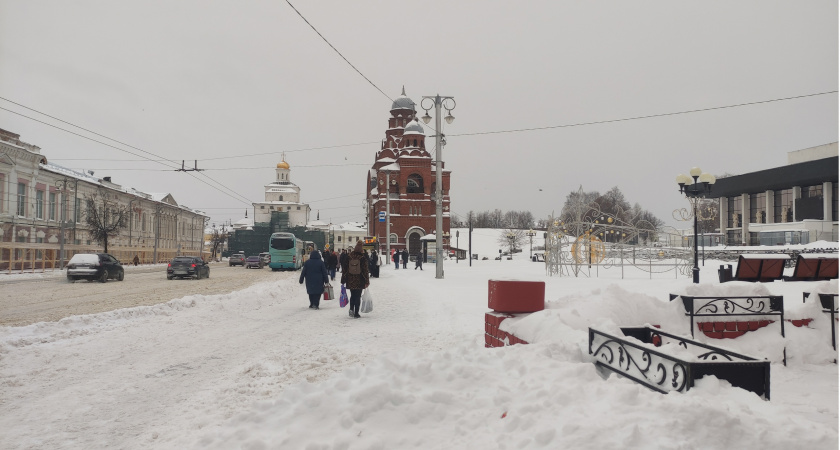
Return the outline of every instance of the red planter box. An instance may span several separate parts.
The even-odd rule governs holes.
[[[545,305],[545,282],[522,281],[488,280],[488,307],[496,312],[513,313],[529,313],[543,310]]]

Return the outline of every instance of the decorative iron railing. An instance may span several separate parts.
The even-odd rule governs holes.
[[[589,353],[598,367],[621,375],[660,393],[685,392],[695,386],[696,381],[707,375],[713,375],[720,379],[726,380],[733,385],[755,393],[765,400],[770,400],[770,363],[675,335],[648,326],[620,328],[624,336],[615,336],[589,327]]]

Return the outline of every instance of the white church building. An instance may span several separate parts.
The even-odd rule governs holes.
[[[275,180],[265,186],[265,201],[253,203],[255,223],[270,223],[272,211],[288,212],[289,217],[289,227],[307,226],[311,209],[308,204],[300,202],[300,187],[290,181],[290,167],[283,156],[283,161],[277,164]]]

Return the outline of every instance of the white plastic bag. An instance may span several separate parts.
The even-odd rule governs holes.
[[[364,290],[361,297],[360,308],[359,312],[364,313],[368,313],[372,312],[373,308],[373,302],[371,293],[369,288]]]

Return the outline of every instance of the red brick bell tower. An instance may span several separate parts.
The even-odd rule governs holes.
[[[403,88],[402,94],[393,102],[384,139],[368,174],[366,187],[368,211],[368,232],[370,236],[376,236],[382,252],[386,246],[386,223],[380,220],[380,212],[386,212],[386,204],[390,203],[390,248],[407,249],[413,255],[422,249],[421,237],[435,232],[435,162],[425,146],[425,132],[423,126],[416,118],[415,102],[407,97]],[[450,228],[450,172],[443,167],[442,174],[443,216],[443,236],[448,235]],[[444,240],[444,247],[448,249],[449,243]]]

